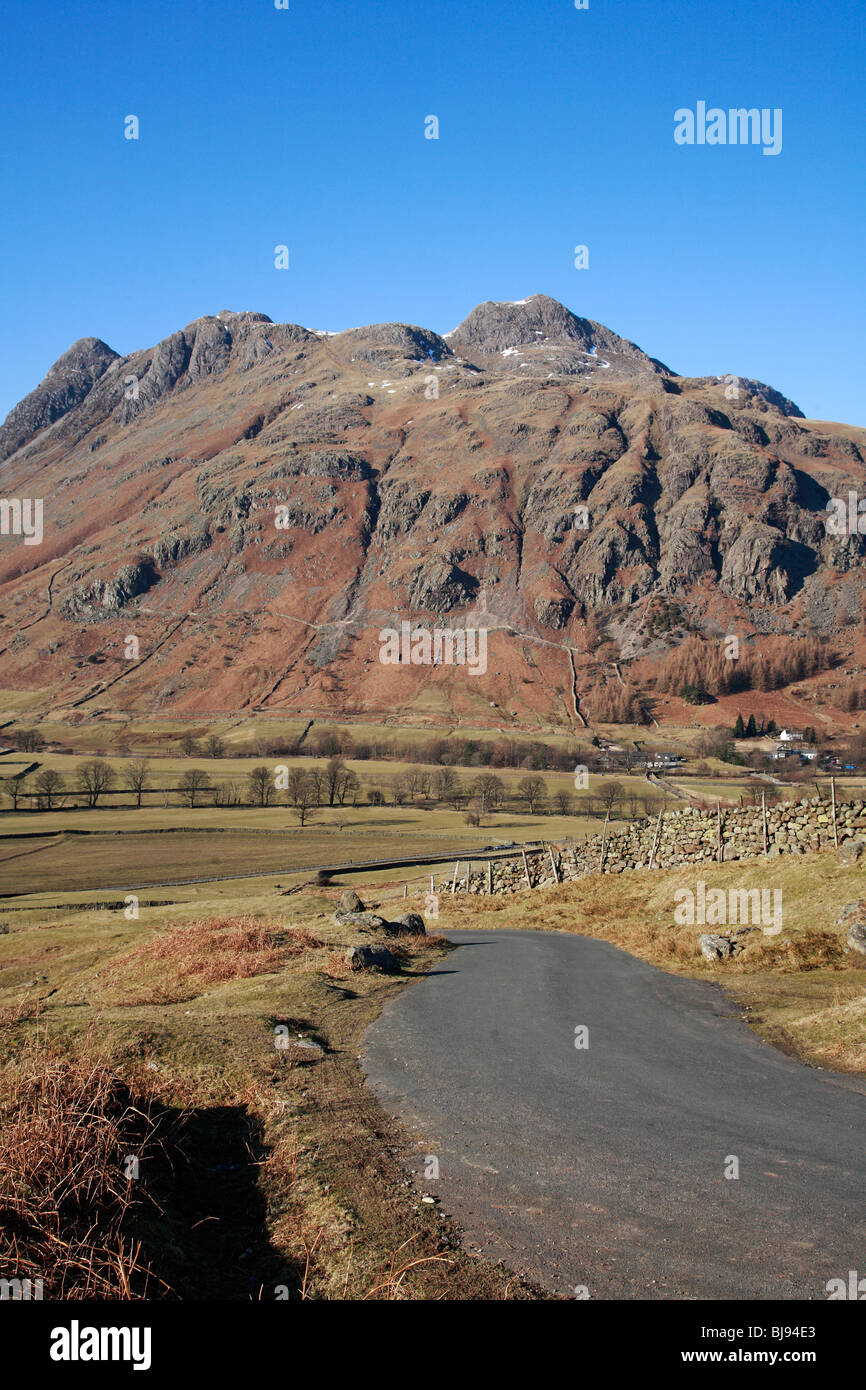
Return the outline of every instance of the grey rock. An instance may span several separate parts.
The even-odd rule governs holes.
[[[797,405],[774,388],[757,380],[740,377],[733,378],[748,397],[752,396],[775,406],[784,416],[796,418],[805,418],[803,413]],[[731,382],[730,375],[721,378],[726,382]]]
[[[540,597],[536,598],[534,606],[537,619],[544,626],[557,630],[565,628],[574,608],[574,601],[566,596],[560,597]]]
[[[852,867],[857,864],[864,852],[864,845],[862,841],[857,839],[848,839],[837,849],[836,856],[837,862],[844,867]]]
[[[386,947],[361,946],[350,946],[345,953],[345,961],[353,969],[374,968],[387,972],[393,972],[397,967],[396,959]]]
[[[153,558],[158,569],[170,568],[180,563],[185,559],[200,553],[211,546],[212,538],[208,530],[204,529],[192,535],[174,534],[159,538],[153,548]]]
[[[407,934],[422,935],[426,934],[426,928],[423,916],[417,913],[407,912],[393,921],[386,923],[386,930],[391,934]]]
[[[157,577],[150,559],[144,558],[133,563],[122,566],[113,580],[105,581],[97,580],[90,584],[74,586],[59,606],[60,613],[65,617],[93,623],[117,613],[133,599],[147,592],[156,581]]]
[[[846,944],[853,950],[862,955],[866,955],[866,925],[862,922],[856,922],[849,929],[846,936]]]
[[[365,905],[356,891],[348,888],[340,897],[338,910],[341,912],[357,912],[365,910]]]
[[[712,961],[728,958],[733,952],[733,943],[728,937],[712,934],[701,934],[698,939],[698,944],[705,959]]]
[[[764,603],[785,604],[797,587],[797,548],[779,529],[751,519],[739,529],[736,539],[726,553],[722,567],[721,590],[736,599],[751,603],[759,596]]]
[[[599,323],[578,317],[559,302],[545,295],[535,295],[522,302],[487,302],[477,306],[450,336],[449,343],[487,354],[500,354],[509,347],[537,346],[539,338],[546,338],[563,346],[570,345],[575,349],[576,361],[580,361],[585,373],[597,354],[615,354],[622,364],[630,362],[632,372],[638,370],[667,373],[667,369],[644,353],[633,343],[620,337]]]
[[[474,598],[478,581],[454,564],[433,564],[417,567],[408,585],[408,599],[411,610],[425,609],[437,613],[444,613],[455,607],[468,604]]]
[[[338,910],[334,915],[334,923],[339,926],[352,925],[380,931],[388,926],[386,919],[375,913],[367,911],[344,911]]]

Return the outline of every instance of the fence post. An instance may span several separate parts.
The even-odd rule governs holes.
[[[454,894],[456,890],[456,885],[460,861],[458,860],[455,864],[453,878],[451,888],[451,893]]]
[[[766,791],[762,788],[762,817],[763,839],[763,852],[766,856],[768,852],[768,834],[766,804]]]
[[[831,777],[832,814],[834,842],[834,846],[838,849],[838,837],[837,824],[836,805],[835,782],[835,777]]]
[[[488,874],[488,894],[493,895],[492,870],[492,861],[488,860],[487,862]]]
[[[723,862],[723,849],[721,825],[720,799],[717,799],[717,859],[719,863]]]
[[[649,861],[649,869],[653,868],[655,854],[659,839],[661,823],[662,821],[663,811],[659,811],[656,828]]]
[[[599,872],[603,871],[605,855],[607,830],[610,814],[610,809],[608,808],[605,819],[603,830],[602,843],[600,855]]]
[[[525,850],[524,848],[521,852],[522,854],[527,886],[531,889],[532,887],[527,858]]]
[[[555,883],[559,884],[559,878],[552,846],[548,845],[548,850],[553,871],[554,879]]]

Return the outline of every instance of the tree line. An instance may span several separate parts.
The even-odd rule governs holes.
[[[259,764],[251,769],[242,783],[214,781],[207,770],[195,766],[184,771],[172,791],[188,808],[239,806],[264,807],[289,805],[303,827],[318,808],[405,806],[444,806],[464,813],[469,824],[478,825],[486,814],[516,809],[532,815],[611,814],[619,807],[633,818],[651,813],[658,799],[626,790],[618,781],[603,782],[595,793],[587,792],[578,797],[562,787],[551,793],[543,777],[527,774],[511,789],[495,773],[485,772],[467,780],[449,766],[430,768],[412,766],[377,785],[363,787],[357,773],[336,756],[313,767]],[[51,811],[73,806],[93,809],[120,790],[131,793],[136,808],[141,809],[146,794],[154,790],[151,765],[147,759],[132,760],[119,771],[104,759],[83,760],[69,777],[52,768],[5,781],[4,792],[14,812],[28,802],[33,809]]]
[[[174,743],[174,749],[187,758],[295,758],[328,759],[337,756],[358,761],[396,761],[437,766],[490,767],[539,771],[569,771],[578,762],[586,763],[591,753],[573,744],[565,747],[534,740],[505,737],[493,740],[453,737],[433,737],[405,742],[384,736],[357,738],[347,729],[330,726],[311,731],[310,736],[280,736],[269,739],[260,738],[250,747],[229,746],[219,735],[186,731]],[[49,747],[43,735],[34,727],[3,732],[7,741],[21,751],[39,751]],[[74,751],[51,744],[52,752]],[[113,752],[124,754],[130,751],[119,745]],[[170,756],[172,750],[166,749],[159,755]]]

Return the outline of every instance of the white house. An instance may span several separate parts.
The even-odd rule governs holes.
[[[788,743],[796,741],[802,741],[804,736],[802,730],[790,728],[786,728],[781,730],[778,736],[781,743]]]

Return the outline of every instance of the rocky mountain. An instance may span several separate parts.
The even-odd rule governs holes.
[[[0,689],[31,695],[42,711],[233,712],[254,710],[513,723],[579,720],[575,697],[599,664],[599,642],[606,634],[625,661],[662,648],[645,619],[654,602],[675,603],[683,627],[713,636],[836,632],[859,620],[864,538],[826,533],[826,501],[866,487],[866,430],[808,420],[778,390],[736,375],[686,379],[604,327],[539,294],[523,302],[482,304],[446,336],[409,324],[379,324],[330,335],[245,312],[202,317],[153,347],[121,358],[96,337],[75,343],[0,428],[4,499],[43,499],[44,535],[35,545],[12,533],[0,537]],[[487,670],[471,675],[464,665],[383,665],[379,632],[407,620],[432,626],[486,628],[489,640]]]

